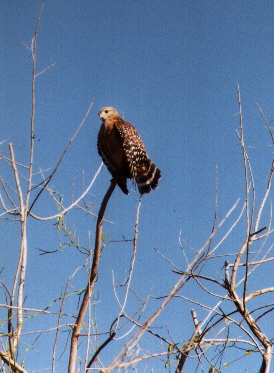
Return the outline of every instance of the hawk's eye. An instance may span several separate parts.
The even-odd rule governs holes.
[[[105,110],[105,113],[108,113],[109,111],[110,110]]]

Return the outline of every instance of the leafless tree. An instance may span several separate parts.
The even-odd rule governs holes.
[[[141,367],[142,371],[151,371],[150,366],[157,361],[170,371],[177,373],[189,371],[188,364],[192,365],[192,371],[222,372],[228,365],[235,366],[235,350],[239,360],[257,355],[258,373],[269,373],[272,354],[272,328],[264,325],[261,321],[274,314],[274,304],[266,295],[274,292],[274,287],[262,287],[259,280],[260,272],[266,265],[272,265],[273,233],[271,192],[274,164],[269,165],[269,173],[262,200],[258,203],[255,197],[257,188],[245,141],[240,90],[238,86],[239,122],[238,138],[241,145],[243,164],[244,204],[238,199],[224,216],[219,218],[218,172],[216,172],[216,201],[212,229],[205,243],[198,249],[193,248],[179,236],[178,247],[185,262],[184,268],[176,265],[158,250],[155,251],[175,280],[169,292],[156,297],[150,292],[144,300],[134,289],[132,283],[138,247],[139,215],[141,204],[141,197],[138,201],[132,239],[128,240],[133,249],[126,279],[122,285],[117,286],[113,274],[113,291],[119,310],[114,310],[111,325],[102,325],[104,341],[100,343],[95,310],[93,316],[91,308],[95,303],[94,293],[100,268],[99,263],[102,254],[104,214],[116,185],[115,181],[111,181],[100,206],[95,227],[95,243],[91,250],[86,251],[81,269],[84,269],[87,279],[80,289],[69,292],[71,280],[79,270],[78,266],[64,285],[62,295],[55,298],[47,308],[28,308],[24,305],[26,273],[28,266],[28,221],[33,218],[43,224],[49,220],[58,221],[58,230],[65,235],[71,246],[82,249],[73,235],[66,227],[66,216],[77,209],[95,216],[84,200],[102,167],[102,163],[88,186],[69,206],[65,207],[59,193],[51,186],[51,182],[73,141],[86,121],[93,103],[90,106],[48,177],[44,177],[45,172],[40,169],[41,184],[34,181],[33,161],[35,156],[35,107],[36,79],[55,64],[37,73],[37,43],[40,20],[45,2],[43,0],[30,49],[33,63],[32,72],[32,107],[31,111],[29,160],[26,166],[17,162],[13,145],[9,144],[9,156],[1,155],[1,161],[7,165],[13,176],[13,182],[1,176],[0,218],[4,220],[15,220],[20,226],[21,240],[17,267],[11,289],[1,280],[1,287],[6,299],[0,306],[8,315],[0,321],[6,329],[1,335],[0,361],[2,372],[27,372],[23,359],[19,357],[20,344],[27,332],[40,335],[53,330],[55,334],[51,351],[43,351],[51,356],[52,361],[51,372],[55,372],[58,365],[57,353],[61,331],[67,336],[61,355],[66,353],[69,373],[98,371],[107,373]],[[168,307],[172,309],[176,318],[178,301],[189,311],[189,318],[193,323],[192,331],[186,336],[182,326],[182,339],[174,338],[176,325],[172,319],[163,332],[155,331],[154,326]],[[55,316],[55,327],[24,332],[25,321],[30,317]],[[58,212],[51,216],[39,216],[33,212],[34,206],[40,203],[42,193],[54,202]],[[272,129],[260,107],[259,108],[273,145],[274,141]],[[66,309],[67,299],[73,299],[75,314],[71,315]],[[153,347],[149,350],[140,347],[148,337],[153,339]],[[138,300],[138,306],[125,307],[131,302],[130,293]],[[59,303],[59,312],[53,312],[50,305]],[[186,296],[185,291],[190,285],[193,289],[192,296]],[[115,346],[111,353],[104,353],[110,346]],[[154,311],[144,311],[151,303]],[[234,236],[233,247],[227,240]],[[123,291],[123,296],[118,291],[118,287]]]

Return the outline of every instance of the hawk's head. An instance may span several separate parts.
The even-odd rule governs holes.
[[[111,107],[105,107],[101,109],[98,114],[100,118],[101,118],[103,122],[108,119],[111,119],[116,117],[119,118],[119,114],[115,108]]]

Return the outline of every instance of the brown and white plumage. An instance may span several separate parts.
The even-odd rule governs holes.
[[[98,134],[98,151],[109,171],[121,189],[125,194],[129,194],[127,187],[127,177],[136,181],[140,194],[150,193],[151,189],[156,189],[158,186],[158,182],[161,177],[161,172],[152,161],[148,158],[144,144],[140,136],[134,127],[129,123],[124,121],[119,115],[116,109],[112,107],[104,107],[98,114],[102,120],[102,124]]]

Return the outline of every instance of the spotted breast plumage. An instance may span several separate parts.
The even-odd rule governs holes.
[[[123,120],[119,115],[116,109],[112,107],[104,107],[98,114],[102,120],[102,124],[98,134],[98,151],[112,176],[118,185],[125,194],[129,194],[127,187],[127,178],[133,179],[137,184],[140,194],[150,193],[151,189],[156,189],[158,186],[158,182],[161,177],[161,172],[149,158],[146,152],[146,149],[140,136],[134,127],[129,123]]]

